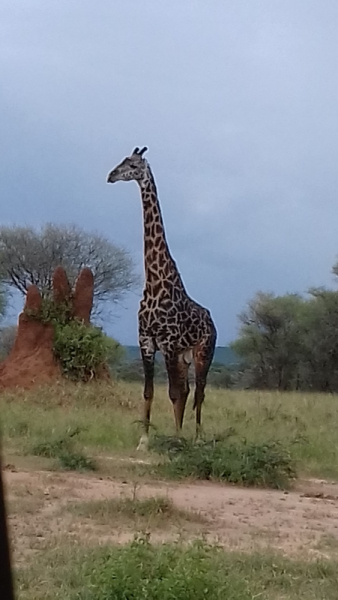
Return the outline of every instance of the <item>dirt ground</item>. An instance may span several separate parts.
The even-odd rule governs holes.
[[[186,524],[171,522],[164,528],[150,531],[152,541],[164,541],[182,538],[187,540],[203,536],[208,542],[217,542],[228,549],[249,551],[266,549],[277,550],[291,556],[314,558],[338,558],[338,484],[319,480],[298,481],[297,488],[289,492],[243,488],[206,482],[186,483],[159,482],[139,484],[117,481],[107,477],[56,472],[15,470],[9,466],[4,473],[10,508],[10,529],[16,562],[20,563],[30,555],[56,543],[59,536],[84,540],[91,544],[110,542],[124,543],[132,539],[135,533],[135,525],[127,526],[119,521],[104,525],[93,518],[83,518],[67,510],[67,504],[94,500],[106,500],[119,497],[133,497],[141,498],[159,496],[171,499],[175,507],[199,515],[201,519],[187,519]]]

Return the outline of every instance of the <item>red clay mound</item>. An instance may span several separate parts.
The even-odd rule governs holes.
[[[77,279],[73,296],[73,316],[83,321],[88,325],[90,321],[90,316],[93,304],[94,282],[93,272],[88,268],[84,268],[80,273]]]
[[[62,378],[62,373],[60,367],[55,360],[53,352],[53,344],[54,332],[52,324],[42,322],[39,318],[42,301],[39,290],[35,285],[31,285],[27,292],[26,300],[23,312],[19,315],[17,335],[12,349],[7,359],[0,364],[0,389],[17,387],[26,388],[53,380]],[[53,299],[56,304],[67,302],[72,304],[72,316],[89,324],[93,301],[94,284],[91,270],[87,268],[82,270],[77,280],[74,294],[72,294],[66,273],[62,267],[58,267],[54,272],[53,281]],[[102,365],[102,375],[107,377],[106,369]]]
[[[69,302],[71,298],[71,288],[68,279],[67,275],[63,267],[60,266],[55,269],[53,276],[53,299],[56,304],[59,304]]]
[[[40,310],[42,302],[39,290],[35,285],[31,285],[28,290],[24,310],[19,316],[17,335],[11,352],[6,360],[0,364],[0,388],[22,387],[27,388],[39,383],[44,383],[50,380],[61,376],[61,372],[59,367],[56,363],[53,354],[53,339],[54,333],[52,324],[44,324],[36,318]]]

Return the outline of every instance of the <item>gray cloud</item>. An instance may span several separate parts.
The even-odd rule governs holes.
[[[0,166],[3,223],[74,222],[103,233],[130,250],[142,271],[142,239],[141,206],[136,185],[105,186],[106,172],[136,145],[149,144],[149,157],[158,185],[169,243],[190,294],[212,310],[219,332],[219,343],[227,343],[236,333],[236,315],[258,288],[280,293],[306,290],[310,285],[333,284],[330,270],[337,253],[338,123],[336,112],[338,89],[336,70],[338,51],[336,31],[338,4],[329,0],[324,5],[316,0],[297,0],[244,2],[218,1],[152,2],[72,0],[45,3],[4,0],[0,12],[0,66],[3,80],[0,92],[0,124],[6,148]],[[120,318],[107,325],[107,329],[126,343],[136,342],[136,316],[138,297],[134,294],[120,311]]]

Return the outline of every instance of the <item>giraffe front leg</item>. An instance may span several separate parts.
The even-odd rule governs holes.
[[[151,409],[154,393],[154,373],[155,349],[153,341],[148,338],[142,337],[140,340],[140,346],[144,372],[144,390],[143,395],[144,399],[143,416],[143,424],[144,430],[137,448],[139,450],[146,450],[148,447]]]

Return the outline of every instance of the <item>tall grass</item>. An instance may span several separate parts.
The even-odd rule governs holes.
[[[106,547],[84,550],[75,545],[61,546],[44,553],[34,565],[19,571],[17,580],[18,600],[49,600],[56,598],[67,600],[190,600],[248,600],[274,600],[284,598],[290,600],[333,600],[337,599],[338,579],[336,564],[330,561],[312,562],[294,562],[275,555],[244,554],[227,553],[222,549],[198,542],[186,547],[181,544],[165,544],[158,547],[151,545],[145,536],[124,547]]]
[[[7,392],[2,394],[1,417],[6,449],[22,452],[42,439],[61,436],[71,428],[80,428],[78,441],[93,453],[107,452],[116,453],[134,452],[142,429],[139,422],[142,412],[142,387],[139,383],[131,384],[114,382],[110,384],[82,384],[62,383],[25,392]],[[208,387],[203,411],[203,427],[206,438],[231,429],[233,439],[262,444],[278,439],[291,450],[292,457],[298,462],[298,472],[309,475],[338,478],[338,396],[326,394],[237,391],[216,390]],[[153,433],[174,434],[173,412],[165,386],[156,386],[152,415]],[[185,437],[192,438],[194,433],[194,415],[189,402],[187,408],[183,433]]]

